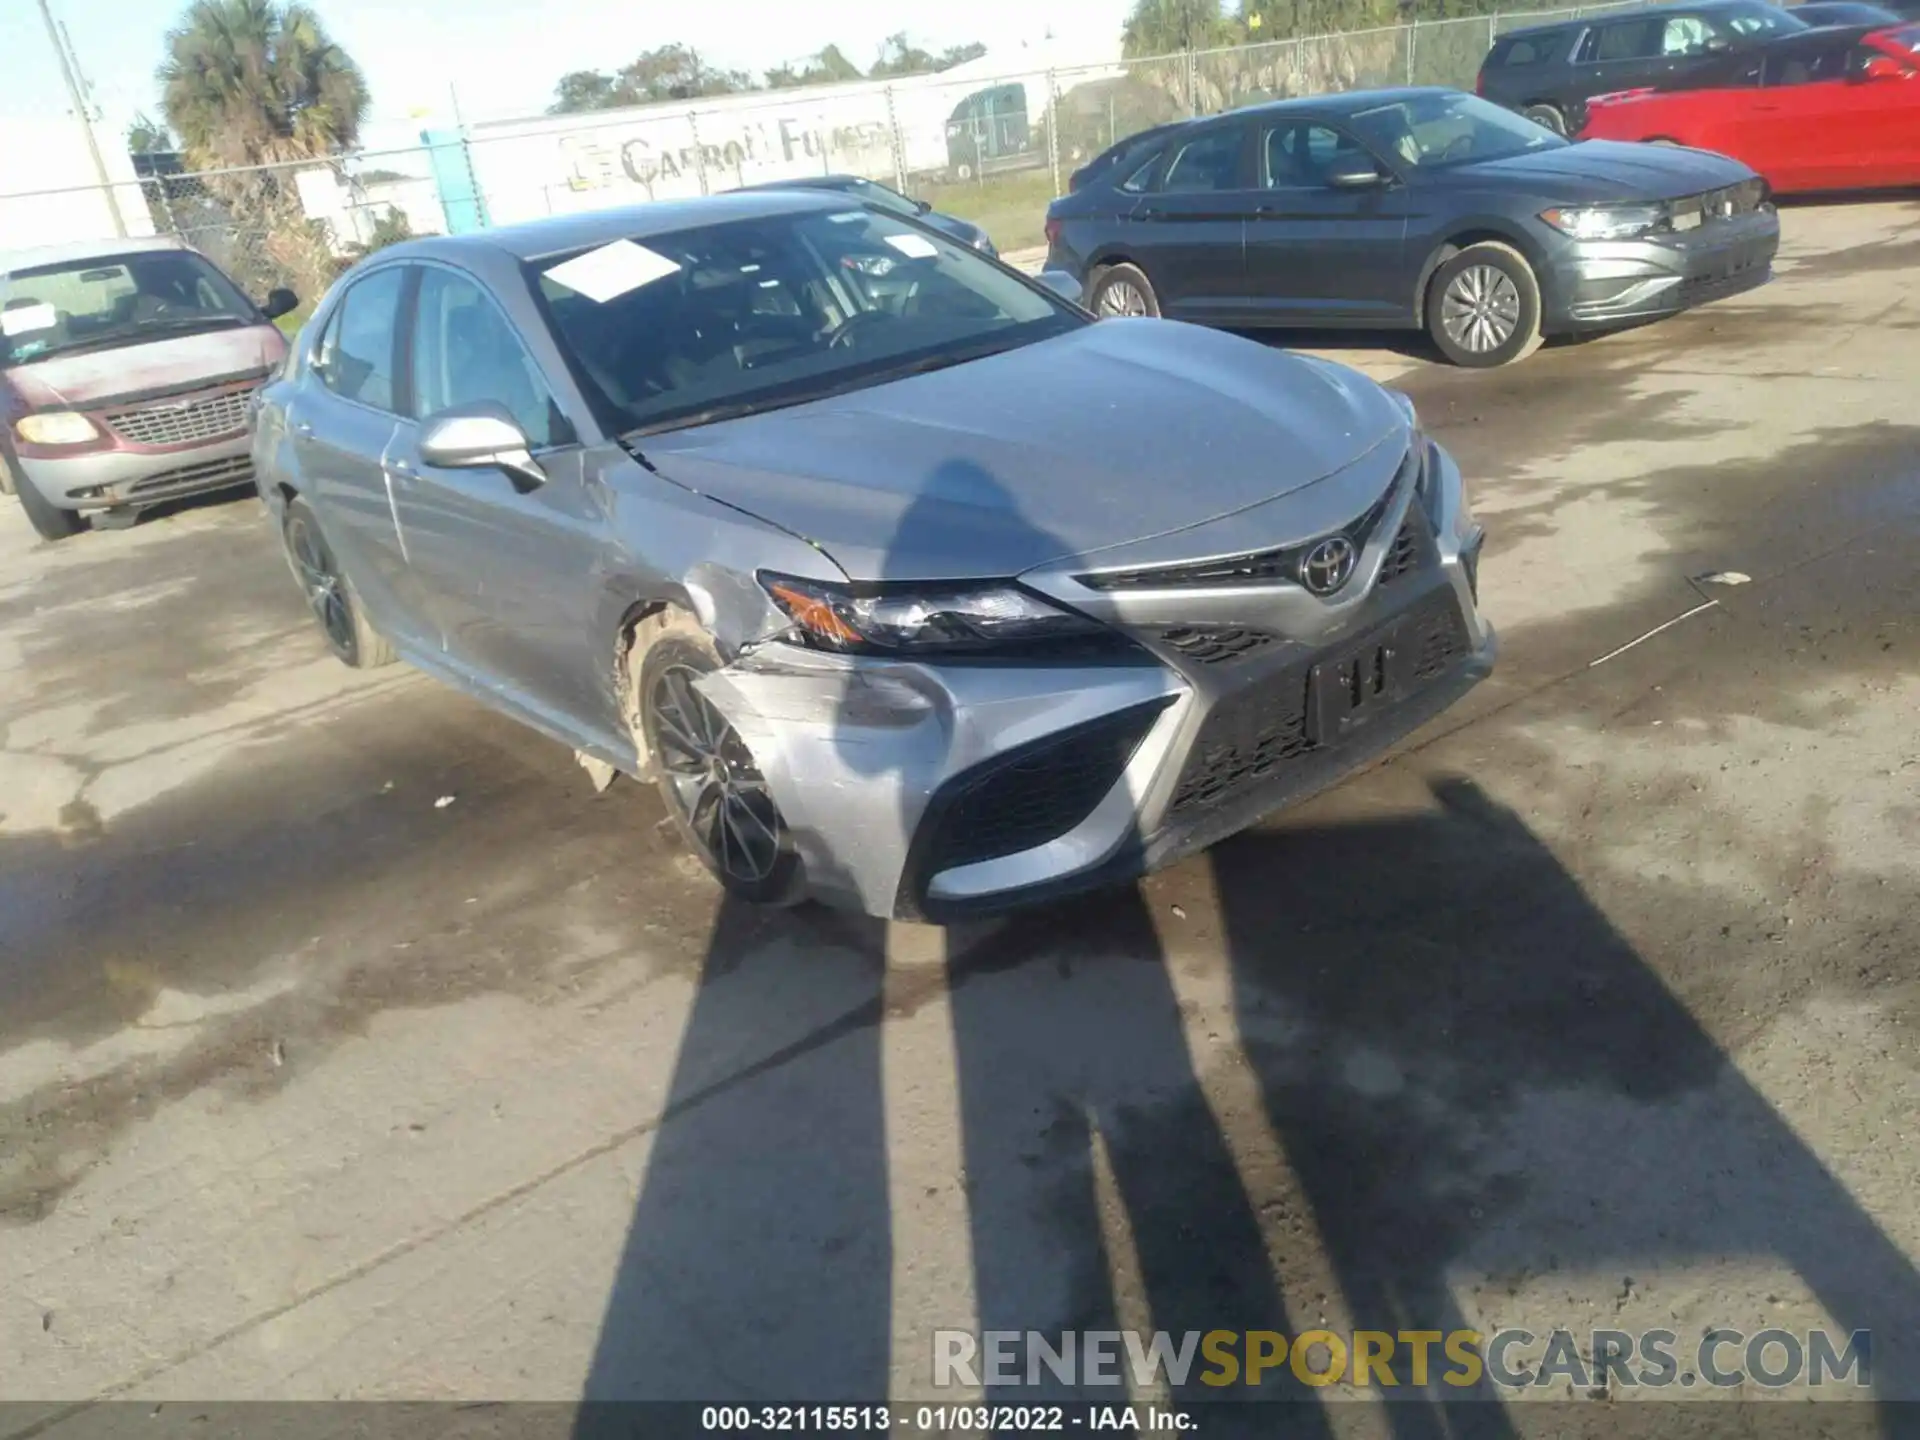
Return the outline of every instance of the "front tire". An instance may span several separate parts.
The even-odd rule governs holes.
[[[282,523],[283,540],[289,562],[325,639],[336,657],[351,668],[372,669],[391,663],[396,655],[385,639],[372,629],[351,583],[339,565],[320,528],[315,512],[305,500],[295,496],[288,503]]]
[[[647,649],[638,672],[638,715],[667,813],[679,835],[729,895],[756,905],[787,904],[800,898],[800,866],[792,837],[754,757],[730,722],[697,688],[698,680],[721,669],[723,662],[710,637],[689,618],[675,618]]]
[[[1522,111],[1523,116],[1563,137],[1568,134],[1565,116],[1558,107],[1548,104],[1536,104],[1525,107]]]
[[[1161,309],[1152,285],[1143,271],[1131,263],[1117,263],[1100,270],[1095,277],[1088,296],[1088,306],[1100,319],[1115,318],[1159,317]]]
[[[1525,258],[1512,246],[1487,240],[1466,246],[1439,265],[1429,284],[1425,309],[1428,334],[1451,363],[1470,368],[1491,368],[1512,363],[1531,353],[1540,344],[1541,302],[1537,279]]]
[[[43,496],[30,479],[20,475],[17,480],[17,496],[35,532],[50,543],[73,537],[88,527],[85,517],[79,512],[57,506]]]

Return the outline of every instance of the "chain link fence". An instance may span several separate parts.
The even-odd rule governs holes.
[[[983,76],[977,63],[957,73],[727,96],[701,102],[485,123],[425,134],[420,147],[281,166],[188,173],[173,155],[133,156],[134,181],[0,196],[0,242],[9,247],[111,235],[175,235],[207,254],[256,298],[284,286],[311,304],[353,259],[398,239],[829,174],[859,175],[984,227],[1004,253],[1039,245],[1047,201],[1064,191],[1071,172],[1121,138],[1155,125],[1275,99],[1362,88],[1416,84],[1471,88],[1486,50],[1505,29],[1635,7],[1637,0],[1614,3],[1437,21],[1130,60],[1113,59]]]

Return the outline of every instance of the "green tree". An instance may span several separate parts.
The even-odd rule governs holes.
[[[177,145],[173,137],[166,127],[143,114],[137,114],[129,126],[125,137],[129,154],[136,155],[170,154],[177,150]]]
[[[165,122],[179,138],[190,163],[200,168],[262,165],[337,155],[355,145],[370,102],[365,81],[355,62],[328,35],[314,10],[296,0],[193,0],[179,23],[165,38],[165,57],[157,73]]]
[[[765,72],[766,86],[771,89],[782,89],[809,85],[847,82],[864,78],[858,66],[848,59],[838,47],[830,44],[795,67],[790,63]]]
[[[711,66],[696,50],[681,44],[669,44],[650,49],[611,75],[594,71],[569,72],[557,83],[554,102],[548,112],[560,114],[732,94],[757,88],[747,73]]]
[[[1217,0],[1138,0],[1122,26],[1123,56],[1133,58],[1165,55],[1186,50],[1203,50],[1235,43],[1239,28],[1226,19]]]
[[[888,78],[939,72],[986,54],[986,47],[980,41],[949,47],[937,53],[912,45],[904,31],[887,37],[882,43],[877,60],[868,73],[870,78]]]

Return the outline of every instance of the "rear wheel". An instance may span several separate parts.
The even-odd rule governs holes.
[[[1540,342],[1541,303],[1537,281],[1527,260],[1513,247],[1487,240],[1464,247],[1439,266],[1429,283],[1426,308],[1427,330],[1436,345],[1451,363],[1472,368],[1489,368],[1509,364],[1532,352]]]
[[[43,496],[32,482],[20,475],[16,480],[18,498],[33,528],[44,540],[57,541],[72,537],[87,528],[85,518],[78,512],[57,506]]]
[[[388,643],[371,628],[351,584],[334,557],[310,505],[296,496],[288,504],[283,522],[283,538],[287,555],[313,614],[335,656],[352,668],[375,668],[389,663],[396,657]]]
[[[1119,263],[1106,267],[1097,273],[1088,296],[1088,308],[1101,318],[1156,317],[1162,312],[1150,281],[1142,270],[1130,263]]]
[[[1522,112],[1525,117],[1561,136],[1567,135],[1567,127],[1565,117],[1559,108],[1550,104],[1536,104],[1525,107]]]
[[[699,691],[699,681],[723,667],[712,640],[689,619],[677,620],[647,648],[639,669],[639,717],[666,808],[678,834],[729,894],[754,904],[785,904],[800,897],[799,864],[788,827],[751,752],[727,718]]]

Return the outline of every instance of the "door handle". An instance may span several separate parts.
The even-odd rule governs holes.
[[[416,478],[417,473],[412,465],[404,460],[394,460],[386,464],[387,471],[397,478],[408,479]]]
[[[309,422],[297,420],[293,422],[292,427],[295,433],[303,437],[310,437],[313,433],[313,425]]]

